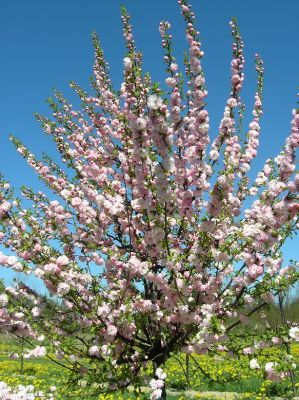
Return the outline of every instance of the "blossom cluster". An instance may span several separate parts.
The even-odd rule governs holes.
[[[151,379],[149,385],[152,390],[150,397],[153,400],[160,399],[162,395],[162,390],[165,385],[165,380],[167,376],[168,375],[164,372],[163,372],[162,368],[157,368],[155,372],[155,375],[156,379]]]
[[[0,382],[0,398],[3,400],[30,400],[39,399],[50,400],[54,400],[55,398],[53,393],[45,394],[44,392],[40,391],[36,391],[33,385],[30,385],[26,386],[20,385],[16,388],[12,388],[9,386],[4,382]],[[55,389],[53,386],[53,391],[55,391]]]

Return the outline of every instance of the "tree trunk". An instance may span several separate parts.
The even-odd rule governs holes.
[[[24,341],[22,337],[20,347],[20,373],[23,374],[24,372]]]
[[[162,389],[162,391],[161,400],[166,400],[167,399],[166,394],[166,390],[165,383]]]
[[[190,384],[190,358],[189,354],[186,354],[186,376],[187,390],[189,390],[191,385]]]

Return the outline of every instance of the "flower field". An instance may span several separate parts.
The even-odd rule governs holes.
[[[287,380],[279,382],[273,382],[263,379],[262,371],[252,371],[248,365],[248,358],[244,356],[236,359],[224,355],[216,356],[206,356],[190,355],[186,365],[186,354],[179,357],[171,357],[165,368],[167,374],[169,399],[186,400],[190,398],[206,400],[233,399],[263,400],[275,398],[285,399],[292,398],[291,383]],[[70,377],[64,369],[44,357],[35,359],[25,360],[22,368],[20,359],[10,359],[9,354],[18,353],[19,349],[17,344],[6,342],[0,344],[0,381],[4,382],[11,387],[34,385],[35,392],[52,393],[56,400],[72,399],[76,400],[83,399],[88,400],[145,399],[149,397],[149,390],[145,387],[139,395],[131,390],[127,392],[96,396],[92,394],[96,386],[90,387],[81,380],[80,385],[72,386],[68,383]],[[279,349],[272,348],[264,350],[258,360],[261,364],[271,361],[276,362],[280,356]],[[291,349],[295,361],[299,361],[299,345],[294,344]]]

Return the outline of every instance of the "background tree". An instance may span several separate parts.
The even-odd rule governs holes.
[[[293,110],[291,132],[281,153],[274,159],[268,159],[253,183],[247,175],[258,148],[262,110],[263,64],[260,56],[256,56],[257,85],[252,120],[244,135],[243,122],[244,107],[240,95],[244,78],[243,44],[235,18],[231,22],[233,41],[233,58],[231,64],[231,89],[216,139],[210,144],[206,85],[201,63],[203,53],[190,4],[183,0],[178,4],[186,24],[187,51],[185,57],[185,70],[181,73],[172,52],[172,38],[168,21],[162,21],[159,28],[165,53],[167,92],[142,71],[142,54],[136,49],[127,12],[122,8],[123,29],[127,52],[124,61],[124,78],[119,93],[113,89],[98,37],[93,35],[95,54],[93,96],[88,95],[75,83],[70,83],[83,103],[79,112],[58,92],[49,101],[55,120],[36,115],[45,132],[54,139],[63,162],[58,164],[46,155],[40,161],[15,137],[11,138],[18,151],[56,196],[51,200],[43,193],[23,186],[22,194],[32,206],[26,208],[5,179],[1,178],[0,237],[4,246],[14,252],[15,256],[0,254],[0,265],[41,278],[47,289],[47,295],[42,295],[23,283],[7,289],[2,301],[0,326],[23,338],[32,349],[29,356],[45,355],[45,346],[57,352],[55,361],[72,371],[71,380],[95,385],[96,392],[112,391],[132,385],[138,388],[150,379],[148,365],[153,367],[154,378],[149,381],[153,398],[166,398],[165,383],[166,376],[161,368],[171,354],[176,352],[197,353],[237,350],[234,330],[297,280],[296,262],[283,266],[281,246],[298,228],[298,199],[299,177],[295,170],[295,158],[299,140],[299,111]],[[263,336],[263,346],[270,346],[273,335],[285,343],[299,335],[294,326],[290,337],[288,325],[278,331],[269,329]],[[280,366],[272,365],[265,368],[270,379],[289,375],[288,358]],[[259,338],[250,337],[240,345],[246,348]]]

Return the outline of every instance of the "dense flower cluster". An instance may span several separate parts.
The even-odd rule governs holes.
[[[45,193],[23,188],[23,195],[33,206],[28,209],[23,207],[8,182],[1,178],[0,207],[0,242],[16,255],[0,253],[0,265],[40,278],[53,298],[43,296],[24,284],[6,288],[0,299],[0,328],[21,335],[29,345],[42,336],[41,342],[52,348],[64,367],[70,369],[86,382],[99,378],[99,391],[111,391],[133,384],[139,385],[138,374],[151,361],[156,371],[176,351],[201,354],[221,348],[228,352],[231,331],[263,306],[272,301],[274,296],[296,280],[296,264],[284,264],[281,249],[282,243],[298,229],[298,203],[299,177],[296,171],[296,153],[299,143],[299,110],[293,110],[290,134],[281,153],[275,158],[267,161],[252,185],[248,173],[258,148],[262,110],[263,62],[257,54],[256,62],[258,81],[252,118],[245,138],[240,129],[243,112],[241,93],[244,76],[243,43],[235,19],[231,23],[233,42],[233,59],[231,63],[231,88],[217,136],[210,145],[209,114],[206,108],[207,89],[201,61],[204,54],[191,7],[185,0],[178,0],[186,26],[188,54],[185,58],[185,71],[180,72],[172,52],[172,36],[168,33],[171,27],[167,21],[161,22],[159,29],[165,54],[167,93],[151,81],[149,75],[142,72],[142,55],[136,49],[128,14],[122,10],[123,29],[127,52],[124,61],[124,80],[118,93],[112,88],[106,63],[97,36],[93,36],[95,55],[93,95],[89,96],[75,82],[71,85],[82,100],[82,108],[79,112],[59,93],[55,92],[56,100],[49,100],[54,120],[37,115],[45,132],[53,137],[63,161],[59,165],[46,156],[40,161],[16,138],[11,138],[18,151],[55,195],[54,201]],[[156,398],[163,393],[157,378],[152,385]],[[41,346],[27,353],[32,356],[45,354],[45,347]],[[298,332],[292,328],[290,338],[298,337]],[[274,366],[268,366],[268,376],[273,375]],[[183,78],[185,73],[187,89],[185,94]],[[270,332],[266,345],[272,342]],[[258,368],[252,359],[251,368]]]
[[[299,342],[299,328],[297,325],[295,328],[295,326],[291,328],[290,327],[289,334],[290,338],[291,338],[295,341]]]
[[[150,387],[152,390],[150,397],[153,400],[160,399],[162,395],[162,389],[164,388],[165,384],[165,380],[167,376],[167,375],[161,368],[157,368],[155,372],[155,375],[156,379],[151,379],[150,384],[149,382]]]
[[[26,386],[20,385],[16,388],[12,388],[8,386],[5,382],[0,382],[0,398],[3,400],[30,400],[39,399],[50,400],[54,400],[55,398],[53,393],[45,394],[43,392],[39,391],[36,392],[34,386],[30,385]]]

